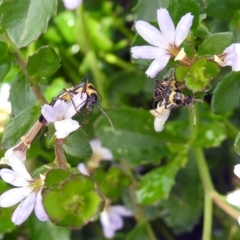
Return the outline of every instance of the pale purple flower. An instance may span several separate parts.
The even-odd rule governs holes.
[[[93,155],[97,155],[99,158],[99,160],[113,160],[113,156],[111,152],[108,148],[103,147],[100,140],[98,139],[92,139],[90,142],[91,147],[93,151]]]
[[[34,208],[35,214],[40,221],[45,221],[49,219],[45,211],[42,203],[42,199],[41,192],[44,186],[44,176],[40,175],[41,178],[33,179],[27,171],[23,163],[18,158],[12,157],[10,163],[13,170],[7,169],[1,169],[0,174],[1,178],[6,182],[16,187],[5,192],[0,196],[0,207],[6,208],[14,205],[20,202],[19,206],[15,210],[12,216],[12,221],[15,225],[19,225],[23,223],[29,216]]]
[[[230,66],[232,67],[232,71],[240,71],[240,44],[238,43],[234,43],[236,44],[232,44],[223,51],[223,53],[218,56],[214,56],[214,60],[221,66]]]
[[[122,229],[124,224],[123,217],[128,217],[133,216],[133,213],[129,210],[125,208],[126,207],[119,205],[115,205],[117,206],[113,206],[105,207],[103,212],[100,215],[100,221],[102,225],[103,229],[104,235],[106,238],[113,238],[115,234],[116,231]]]
[[[179,52],[179,48],[178,48],[187,36],[190,30],[191,24],[192,26],[193,16],[189,13],[188,13],[182,17],[175,30],[175,27],[167,9],[161,8],[157,10],[157,12],[158,26],[159,24],[160,31],[155,27],[144,21],[137,21],[135,25],[137,31],[140,36],[146,41],[153,46],[137,46],[131,48],[132,57],[138,59],[154,59],[154,60],[149,67],[146,72],[147,76],[154,78],[166,65],[171,57],[177,57]]]
[[[72,120],[72,117],[85,105],[87,97],[87,93],[79,93],[81,94],[77,94],[72,97],[71,101],[67,102],[65,102],[62,100],[57,100],[53,106],[46,104],[42,107],[41,113],[48,123],[52,122],[54,124],[56,132],[55,133],[56,138],[61,139],[65,138],[72,132],[78,129],[80,126],[78,122],[74,120]]]
[[[90,176],[89,172],[85,164],[83,163],[79,163],[77,167],[77,168],[83,175]]]
[[[227,195],[227,200],[230,204],[235,205],[240,207],[240,190],[237,190]],[[235,175],[239,178],[240,178],[240,164],[236,164],[238,165],[235,165],[234,170]],[[238,219],[239,225],[240,223],[240,215]]]
[[[170,114],[170,110],[169,108],[165,108],[165,104],[164,104],[160,106],[159,107],[159,103],[156,109],[154,109],[150,110],[150,113],[155,117],[154,124],[154,128],[156,132],[161,132],[163,129],[163,127],[168,118]]]
[[[63,3],[65,7],[66,8],[70,10],[74,10],[78,8],[80,5],[81,3],[82,5],[82,0],[63,0]]]

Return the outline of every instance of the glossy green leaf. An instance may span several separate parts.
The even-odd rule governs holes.
[[[9,71],[11,67],[11,62],[8,56],[4,56],[6,57],[0,58],[0,82],[2,82]]]
[[[32,215],[29,220],[28,223],[31,238],[35,240],[41,240],[45,239],[50,240],[57,240],[55,239],[62,240],[69,240],[71,239],[70,236],[71,233],[69,228],[65,227],[60,227],[55,225],[49,221],[45,222],[43,222],[39,221],[36,217]]]
[[[2,0],[0,5],[1,21],[1,26],[6,29],[8,35],[13,43],[18,47],[22,47],[26,46],[31,42],[37,39],[40,35],[42,33],[46,31],[48,23],[51,17],[56,13],[57,7],[57,0],[33,0],[35,1],[28,0],[14,1]]]
[[[196,159],[194,159],[194,156],[190,156],[188,162],[184,168],[180,170],[176,178],[176,183],[171,192],[168,199],[164,200],[160,203],[160,208],[162,211],[162,217],[166,223],[175,233],[179,234],[191,231],[193,227],[197,224],[202,214],[202,198],[203,192],[196,164]]]
[[[165,165],[157,168],[144,175],[137,190],[137,199],[139,203],[144,204],[153,204],[167,198],[175,182],[175,177],[183,162],[186,162],[186,155],[185,151],[181,151],[177,156]]]
[[[67,138],[64,145],[63,143],[63,148],[66,153],[76,158],[78,158],[78,162],[80,162],[80,161],[91,157],[92,153],[92,149],[89,143],[88,137],[87,136],[85,132],[81,129],[79,129],[67,137]]]
[[[11,86],[9,99],[12,105],[12,113],[13,115],[17,115],[22,111],[25,109],[34,105],[36,105],[37,101],[36,97],[29,83],[26,79],[25,75],[21,72],[19,72],[15,78]]]
[[[155,163],[159,161],[167,152],[166,145],[166,140],[173,139],[163,132],[160,134],[155,132],[153,126],[154,117],[147,111],[139,109],[127,108],[123,108],[116,111],[111,111],[107,112],[108,115],[113,123],[114,127],[114,133],[105,116],[101,116],[98,120],[95,125],[96,133],[97,137],[101,140],[102,144],[111,150],[115,158],[121,158],[129,160],[132,164],[149,163]],[[175,139],[181,141],[181,139]]]
[[[194,0],[180,0],[182,1],[177,0],[173,0],[169,2],[168,9],[173,20],[176,26],[180,20],[185,14],[190,13],[194,16],[192,27],[192,28],[196,28],[198,26],[199,22],[199,18],[200,8],[198,3]]]
[[[239,82],[240,77],[240,73],[238,72],[231,72],[223,77],[218,79],[219,82],[213,93],[212,104],[212,111],[217,114],[224,114],[232,110],[237,107],[239,101],[240,93],[240,80]]]
[[[187,76],[189,73],[189,67],[181,65],[179,65],[176,69],[175,76],[177,81],[181,82],[184,81],[184,80]]]
[[[216,33],[212,35],[207,37],[200,46],[198,50],[198,54],[200,55],[204,55],[207,54],[212,56],[215,55],[221,54],[233,41],[233,33],[229,32],[224,32],[220,33]]]
[[[3,135],[1,144],[3,149],[8,149],[13,146],[18,142],[20,141],[21,137],[25,135],[29,129],[33,126],[33,124],[37,121],[40,114],[39,109],[37,106],[32,106],[22,111],[15,117],[12,120],[6,127]]]
[[[95,189],[93,181],[88,177],[84,175],[80,174],[71,174],[71,176],[64,181],[64,182],[60,180],[58,184],[54,183],[53,187],[49,187],[43,191],[43,202],[45,209],[51,220],[53,222],[57,225],[64,226],[68,226],[72,228],[79,228],[90,221],[92,221],[102,209],[102,203],[103,199]],[[59,170],[52,170],[52,175],[58,175]]]
[[[149,0],[151,1],[138,0],[138,4],[135,6],[133,10],[135,14],[134,19],[135,21],[140,20],[148,21],[148,22],[157,20],[157,12],[156,10],[162,7],[166,8],[168,3],[166,0]]]
[[[236,152],[240,155],[240,132],[239,132],[235,140],[234,144],[234,148]]]
[[[53,48],[52,48],[48,46],[44,46],[40,48],[34,54],[29,57],[27,64],[27,70],[30,76],[47,77],[51,76],[60,66],[59,61],[60,63],[60,58]]]

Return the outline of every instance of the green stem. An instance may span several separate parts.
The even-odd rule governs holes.
[[[226,132],[229,138],[234,140],[238,134],[240,130],[233,124],[228,120],[226,120],[228,119],[224,120],[224,123],[226,128]]]
[[[121,162],[125,172],[131,179],[132,185],[131,183],[130,189],[130,193],[131,199],[135,209],[134,208],[135,218],[138,223],[139,224],[144,222],[145,224],[149,240],[157,240],[151,226],[147,220],[145,220],[145,215],[143,210],[139,204],[137,202],[136,195],[135,195],[137,184],[137,183],[132,173],[131,168],[128,162],[124,160],[121,161]]]
[[[57,138],[55,145],[54,143],[55,154],[57,159],[56,159],[58,164],[61,169],[67,169],[67,160],[66,160],[64,152],[62,146],[63,143],[62,140],[58,140]]]
[[[98,91],[102,97],[102,106],[103,108],[107,108],[110,106],[109,105],[104,87],[104,83],[106,80],[106,78],[102,71],[100,71],[100,68],[98,64],[98,60],[93,47],[88,27],[87,26],[85,17],[85,13],[83,9],[83,4],[82,6],[78,8],[77,13],[81,30],[83,31],[81,35],[84,35],[84,43],[81,43],[80,46],[84,46],[84,50],[87,56],[88,61],[90,65],[90,68],[93,74],[95,83],[96,83],[96,87]]]

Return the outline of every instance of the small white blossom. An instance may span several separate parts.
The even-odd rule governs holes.
[[[150,110],[150,113],[155,117],[154,124],[154,128],[156,132],[161,132],[163,129],[163,127],[168,118],[170,114],[170,109],[167,108],[166,110],[165,105],[164,103],[163,105],[159,106],[159,103],[156,109],[154,109]]]
[[[137,21],[135,25],[136,29],[138,33],[142,38],[153,46],[137,46],[131,48],[132,57],[138,59],[154,59],[154,60],[149,67],[146,72],[147,76],[154,78],[166,65],[171,57],[175,58],[179,52],[179,46],[184,40],[187,36],[190,30],[192,24],[193,16],[189,13],[183,16],[177,26],[176,29],[167,9],[161,8],[157,10],[157,17],[160,31],[156,28],[148,23],[144,21]]]
[[[237,190],[227,195],[227,200],[230,204],[238,206],[240,206],[240,190]],[[235,164],[234,171],[235,175],[239,178],[240,178],[240,164],[236,165]],[[238,219],[239,225],[240,223],[240,215]]]
[[[232,67],[232,71],[240,71],[240,44],[238,43],[234,43],[236,44],[232,44],[223,51],[223,53],[218,56],[214,56],[214,61],[218,63],[221,66],[230,66]]]
[[[66,8],[70,10],[74,10],[78,8],[80,5],[81,3],[82,5],[82,0],[63,0],[63,3],[65,7]]]
[[[89,172],[85,164],[83,163],[79,163],[77,167],[78,170],[83,174],[87,176],[90,176]]]
[[[100,221],[102,225],[103,229],[104,235],[106,238],[113,238],[115,234],[116,231],[121,229],[122,227],[123,229],[124,220],[123,222],[123,217],[128,217],[133,216],[133,213],[129,210],[125,208],[126,207],[119,205],[115,205],[117,206],[111,206],[105,207],[103,212],[100,215]]]
[[[55,134],[56,138],[61,139],[65,138],[72,132],[78,129],[80,126],[78,122],[74,120],[72,120],[72,117],[85,105],[87,97],[87,93],[83,93],[73,96],[70,102],[65,102],[61,100],[57,100],[53,106],[46,104],[42,107],[41,113],[48,123],[53,122],[56,130]]]
[[[0,175],[4,181],[16,187],[5,192],[0,196],[0,207],[10,207],[20,202],[19,206],[17,207],[12,216],[12,221],[15,225],[19,225],[23,223],[29,216],[34,209],[35,213],[37,217],[40,221],[45,221],[49,219],[45,211],[42,203],[42,199],[41,192],[44,186],[44,177],[42,176],[37,179],[33,179],[27,171],[24,165],[18,158],[12,157],[10,163],[13,170],[7,169],[0,169]]]
[[[92,169],[96,169],[98,167],[101,160],[109,160],[109,161],[113,160],[113,156],[111,152],[108,148],[106,148],[101,145],[101,141],[98,139],[92,139],[90,142],[91,147],[93,151],[93,153],[87,165],[90,170]]]

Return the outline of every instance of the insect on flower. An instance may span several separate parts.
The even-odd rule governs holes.
[[[84,119],[83,123],[84,122],[86,118],[92,111],[95,105],[101,100],[101,96],[96,89],[93,84],[86,82],[81,82],[81,83],[75,86],[65,89],[56,97],[54,97],[49,105],[53,106],[55,105],[57,100],[60,100],[70,104],[73,104],[75,109],[76,110],[74,115],[73,116],[79,113],[83,113]],[[87,97],[85,101],[80,103],[81,104],[76,104],[74,100],[73,102],[73,97],[74,97],[78,95],[80,99],[85,93]],[[40,122],[46,125],[47,123],[46,119],[45,119],[42,114],[39,119]],[[100,107],[101,106],[97,106],[107,118],[113,128],[112,122],[111,121],[107,115]]]

